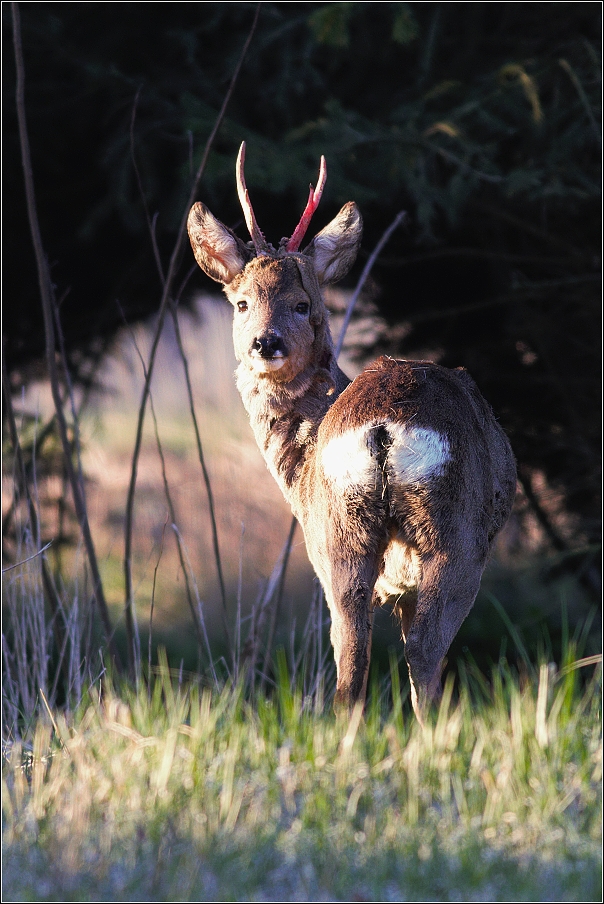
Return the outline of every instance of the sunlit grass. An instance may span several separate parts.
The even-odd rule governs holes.
[[[559,671],[545,663],[523,682],[503,661],[486,682],[468,666],[456,691],[449,681],[439,710],[422,729],[401,701],[395,677],[392,707],[374,685],[365,715],[339,720],[292,689],[282,661],[275,694],[248,700],[239,687],[213,692],[171,680],[165,665],[149,691],[105,688],[101,701],[96,687],[74,714],[40,718],[28,742],[8,748],[4,768],[4,898],[12,900],[600,900],[601,772],[600,670],[568,661]]]

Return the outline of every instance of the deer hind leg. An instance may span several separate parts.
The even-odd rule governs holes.
[[[422,563],[422,575],[419,583],[416,609],[405,639],[405,654],[409,670],[413,708],[420,724],[429,705],[440,698],[441,688],[441,676],[446,654],[463,621],[470,612],[478,591],[483,565],[470,565],[458,556],[435,557]]]
[[[370,659],[373,617],[372,604],[373,588],[376,576],[376,565],[371,556],[356,563],[341,561],[333,562],[329,584],[325,588],[332,621],[331,636],[337,673],[336,695],[334,704],[336,709],[351,708],[356,703],[365,699]]]

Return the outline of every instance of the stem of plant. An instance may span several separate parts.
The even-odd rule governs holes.
[[[48,264],[44,251],[36,206],[32,163],[26,122],[24,92],[24,68],[18,3],[12,2],[13,33],[17,78],[16,103],[28,215],[36,259],[45,331],[47,366],[65,465],[72,493],[76,513],[84,541],[92,577],[94,598],[99,611],[110,653],[117,670],[121,672],[121,664],[113,634],[113,629],[104,593],[88,519],[84,490],[75,472],[61,396],[56,361],[56,346],[53,316],[53,291]]]

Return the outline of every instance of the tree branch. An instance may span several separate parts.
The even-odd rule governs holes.
[[[12,2],[13,37],[17,78],[16,93],[16,103],[28,217],[36,259],[45,333],[47,366],[67,474],[73,497],[76,513],[84,541],[91,572],[94,597],[99,611],[110,653],[117,669],[122,669],[113,634],[113,630],[103,589],[88,519],[84,490],[74,470],[71,445],[69,441],[66,421],[61,397],[59,380],[56,363],[56,347],[53,314],[54,299],[51,278],[43,246],[36,207],[33,174],[25,111],[24,88],[24,67],[18,2]]]
[[[374,249],[367,261],[359,279],[356,287],[349,301],[335,351],[335,357],[338,358],[342,349],[345,336],[347,330],[355,307],[363,287],[376,260],[385,245],[394,231],[405,219],[407,215],[405,211],[400,211],[395,218],[383,234]]]
[[[151,348],[139,411],[125,515],[125,538],[124,561],[125,589],[125,617],[128,640],[129,662],[131,670],[134,665],[134,640],[132,566],[132,540],[134,499],[146,408],[157,350],[180,257],[186,233],[186,224],[189,211],[195,199],[199,183],[206,166],[210,151],[232,95],[245,57],[257,24],[261,4],[258,2],[253,22],[214,126],[206,144],[200,165],[197,171],[184,212],[164,283],[156,329]]]

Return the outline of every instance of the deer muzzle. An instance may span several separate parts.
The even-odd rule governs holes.
[[[254,370],[261,373],[272,372],[280,369],[285,363],[287,356],[287,350],[281,336],[275,333],[271,333],[254,338],[251,347],[249,355]]]

